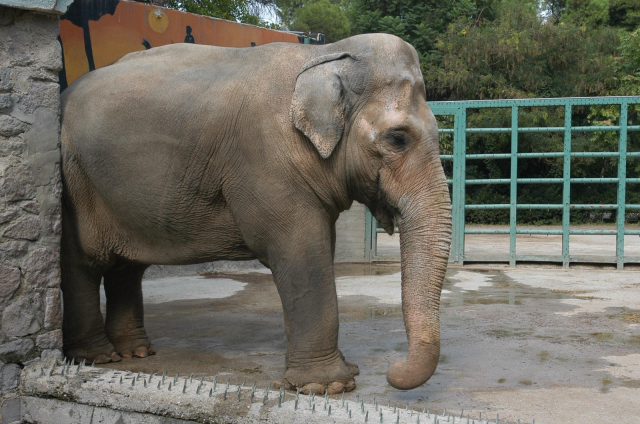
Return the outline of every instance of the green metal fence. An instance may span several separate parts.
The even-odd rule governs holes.
[[[640,235],[640,230],[625,229],[626,211],[640,210],[640,204],[626,204],[626,185],[640,183],[640,178],[627,176],[627,157],[640,157],[640,152],[627,152],[627,136],[629,131],[640,131],[640,125],[628,125],[628,105],[640,104],[640,96],[623,97],[569,98],[443,102],[429,102],[430,107],[436,116],[452,116],[454,121],[453,129],[439,129],[441,134],[453,133],[453,155],[441,155],[442,161],[453,161],[453,178],[447,181],[451,184],[453,225],[452,244],[450,261],[459,265],[469,261],[507,262],[513,266],[519,261],[530,261],[561,262],[565,268],[572,262],[616,263],[618,269],[622,269],[625,263],[640,263],[640,258],[625,256],[624,235]],[[516,234],[562,235],[562,256],[526,256],[516,254]],[[616,235],[616,256],[599,257],[570,255],[570,235]],[[510,234],[510,248],[508,258],[497,255],[470,256],[465,254],[465,234]],[[617,183],[617,204],[573,204],[570,197],[571,185],[581,183]],[[617,158],[618,170],[616,178],[571,178],[571,159],[579,157],[604,157]],[[593,105],[614,105],[620,108],[618,125],[596,126],[572,126],[572,107]],[[572,152],[572,132],[613,131],[618,132],[618,152]],[[467,154],[466,133],[511,133],[511,152],[499,154]],[[517,204],[517,184],[536,184],[553,183],[562,184],[562,204]],[[553,157],[563,158],[563,178],[518,178],[518,158],[549,158]],[[572,229],[570,225],[570,210],[617,210],[615,230],[588,230]],[[518,153],[519,134],[528,132],[558,132],[564,135],[563,152]],[[510,202],[506,204],[465,205],[465,186],[475,184],[508,184],[510,188]],[[518,109],[531,107],[564,107],[564,126],[552,127],[518,127]],[[523,209],[553,209],[562,210],[562,229],[526,229],[517,227],[517,211]],[[510,179],[466,179],[466,161],[483,159],[499,159],[510,160]],[[511,108],[511,126],[506,128],[467,128],[467,110],[485,108]],[[508,229],[466,229],[465,210],[482,210],[509,209],[510,224]],[[377,228],[375,218],[367,211],[365,242],[365,252],[368,260],[384,259],[376,255],[377,233],[385,231]]]

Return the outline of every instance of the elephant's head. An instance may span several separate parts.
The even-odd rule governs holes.
[[[451,206],[448,188],[439,156],[438,132],[436,121],[425,100],[425,88],[416,51],[408,44],[394,36],[376,34],[354,37],[328,46],[333,52],[309,61],[299,73],[292,104],[292,119],[296,128],[309,138],[323,159],[339,163],[350,198],[366,204],[388,233],[393,234],[395,220],[400,228],[402,271],[402,307],[409,345],[408,362],[394,364],[387,372],[388,383],[399,389],[412,389],[426,382],[436,370],[440,349],[439,312],[440,295],[449,255],[451,232]]]

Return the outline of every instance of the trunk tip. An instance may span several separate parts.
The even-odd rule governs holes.
[[[428,362],[424,364],[412,364],[399,362],[392,365],[387,372],[387,382],[393,387],[400,390],[410,390],[419,387],[428,381],[435,371],[438,361],[436,360],[433,362]]]

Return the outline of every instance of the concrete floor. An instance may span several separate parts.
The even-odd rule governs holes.
[[[336,269],[340,314],[340,347],[348,360],[360,364],[361,375],[356,378],[357,388],[349,397],[363,396],[366,402],[388,403],[440,412],[444,409],[466,416],[506,420],[542,423],[602,422],[635,423],[640,420],[640,272],[632,270],[572,269],[493,266],[449,267],[443,292],[441,310],[442,356],[436,373],[426,385],[411,391],[397,391],[386,383],[385,373],[389,364],[406,359],[407,345],[400,305],[400,277],[398,264],[371,265],[339,264]],[[132,371],[217,375],[219,381],[256,383],[263,387],[282,376],[284,371],[285,336],[280,302],[269,270],[221,273],[205,276],[165,278],[145,281],[143,285],[147,329],[158,355],[144,359],[128,359],[107,367]]]

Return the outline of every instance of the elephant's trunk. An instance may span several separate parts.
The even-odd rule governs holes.
[[[439,159],[434,159],[432,166],[432,174],[426,180],[426,185],[417,190],[417,194],[408,192],[403,198],[399,210],[398,222],[400,231],[402,279],[402,298],[403,314],[408,340],[408,358],[406,362],[393,364],[387,372],[387,380],[395,388],[405,390],[413,389],[425,383],[434,373],[439,360],[440,348],[439,309],[441,291],[449,256],[451,236],[451,205],[445,178]]]

